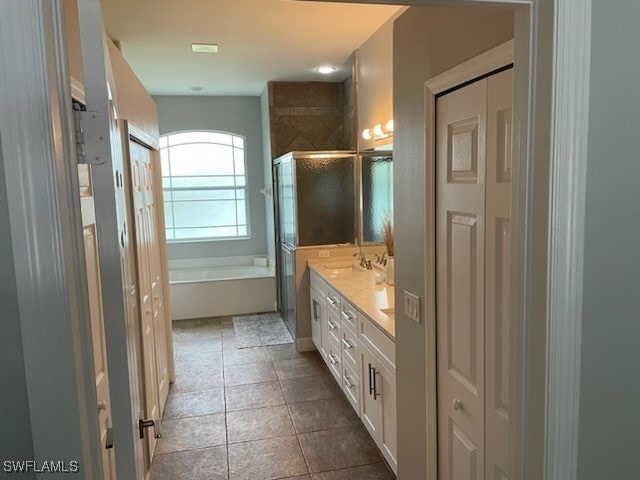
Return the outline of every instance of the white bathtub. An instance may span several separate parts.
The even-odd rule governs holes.
[[[254,256],[217,258],[174,260],[169,260],[169,272],[172,318],[174,320],[272,311],[276,310],[276,291],[274,266],[254,266]]]

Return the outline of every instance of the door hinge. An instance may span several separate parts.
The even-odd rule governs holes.
[[[103,115],[99,112],[92,112],[81,109],[84,108],[78,104],[74,104],[74,117],[77,160],[79,164],[93,164],[100,165],[106,162],[108,155],[108,151],[106,143],[107,139],[100,133],[100,125],[104,120]]]

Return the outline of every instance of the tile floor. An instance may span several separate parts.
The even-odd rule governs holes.
[[[390,480],[394,479],[372,440],[319,356],[317,352],[298,353],[292,344],[241,349],[236,348],[231,316],[213,319],[174,322],[176,381],[172,387],[166,405],[163,424],[163,438],[158,441],[151,474],[154,480],[258,480],[281,479],[316,480]]]

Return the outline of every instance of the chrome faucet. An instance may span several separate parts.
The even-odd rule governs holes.
[[[351,256],[358,257],[359,257],[359,266],[367,269],[370,270],[372,269],[371,261],[367,259],[362,250],[359,250],[356,252]]]

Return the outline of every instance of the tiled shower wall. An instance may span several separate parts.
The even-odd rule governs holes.
[[[343,94],[344,138],[344,148],[351,150],[356,150],[356,145],[357,134],[356,129],[356,105],[355,94],[356,88],[353,75],[343,82],[342,86]]]
[[[269,82],[269,97],[272,157],[275,158],[290,151],[329,150],[339,150],[353,147],[347,143],[348,137],[345,132],[352,132],[352,126],[345,127],[345,96],[343,90],[343,83],[313,82]]]

